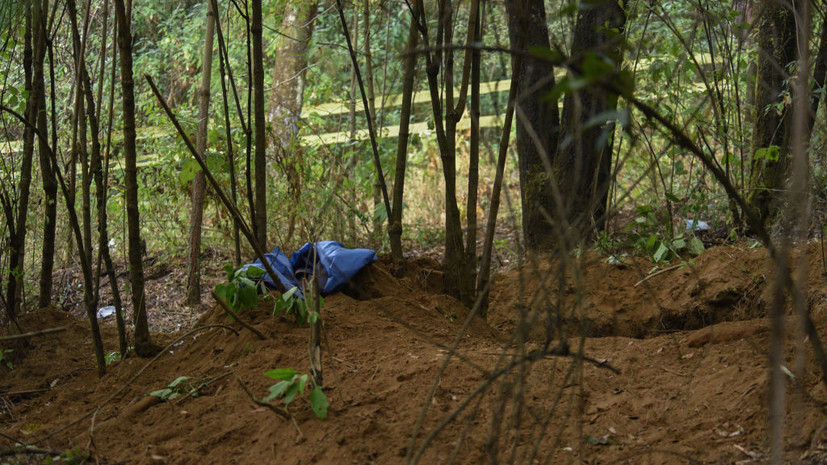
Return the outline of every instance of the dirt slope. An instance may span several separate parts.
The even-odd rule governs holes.
[[[307,328],[272,315],[272,301],[242,316],[268,337],[265,341],[230,321],[214,307],[196,325],[229,324],[239,331],[212,327],[183,338],[94,415],[54,435],[58,429],[94,410],[149,363],[133,357],[110,365],[104,379],[96,379],[86,323],[53,308],[29,314],[22,322],[27,330],[65,325],[68,331],[32,339],[29,346],[15,346],[14,369],[0,371],[0,450],[15,441],[59,451],[75,446],[90,450],[100,463],[160,464],[165,463],[362,463],[395,464],[417,455],[421,463],[481,463],[491,459],[512,463],[759,463],[766,458],[767,340],[766,304],[771,276],[763,250],[734,246],[711,249],[688,267],[674,268],[638,284],[653,266],[641,259],[613,265],[592,254],[583,258],[584,303],[556,324],[568,333],[571,353],[582,347],[589,361],[579,363],[572,356],[531,357],[546,339],[540,324],[529,332],[526,344],[510,344],[522,318],[572,299],[579,281],[554,279],[555,263],[544,262],[496,277],[487,322],[476,319],[461,333],[469,310],[442,293],[437,263],[425,259],[408,263],[403,276],[387,262],[376,263],[357,277],[358,291],[328,296],[323,311],[328,346],[324,376],[331,405],[327,420],[315,419],[305,399],[290,405],[293,423],[252,402],[238,380],[260,399],[274,382],[262,375],[269,369],[286,367],[307,370]],[[808,347],[804,372],[799,372],[791,349],[787,367],[803,376],[788,382],[788,458],[825,464],[825,391]],[[821,334],[827,338],[827,284],[821,274],[820,248],[811,247],[810,308]],[[145,394],[162,388],[179,376],[188,376],[201,395],[159,404]],[[114,329],[104,323],[108,347],[115,347]],[[13,461],[38,463],[33,455],[13,457]],[[184,331],[164,336],[163,344],[173,343]],[[545,288],[550,298],[535,298]]]

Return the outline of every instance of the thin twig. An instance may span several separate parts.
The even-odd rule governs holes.
[[[233,374],[232,372],[227,372],[217,377],[208,379],[197,386],[188,392],[187,395],[182,396],[170,404],[172,405],[176,405],[180,404],[183,400],[190,398],[193,394],[197,393],[202,389],[210,385],[215,382],[227,377]]]
[[[267,338],[264,334],[246,322],[239,318],[239,316],[233,312],[231,310],[228,306],[214,291],[210,291],[212,296],[221,307],[228,316],[236,321],[244,327],[254,333],[262,340],[266,340]]]
[[[238,376],[236,376],[238,383],[247,394],[252,402],[257,405],[263,407],[267,408],[271,410],[280,416],[285,419],[292,419],[292,415],[286,409],[282,409],[275,406],[269,403],[258,400],[252,393]],[[302,435],[300,428],[299,430],[299,434]],[[298,425],[296,425],[296,426],[298,430]]]
[[[27,339],[33,337],[49,334],[65,331],[67,329],[64,327],[56,327],[58,328],[53,328],[21,334],[8,336],[0,337],[0,342],[6,342],[15,340],[20,339]]]
[[[7,397],[27,395],[32,394],[46,392],[52,390],[49,388],[44,388],[42,389],[36,389],[30,390],[16,391],[4,393],[0,393],[0,397]]]
[[[670,271],[680,268],[684,264],[679,264],[671,267],[666,268],[651,274],[650,274],[638,282],[634,285],[634,288],[636,288],[641,285],[641,284],[654,277],[667,272]]]

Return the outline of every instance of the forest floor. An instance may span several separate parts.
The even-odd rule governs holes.
[[[241,383],[260,400],[275,382],[262,374],[270,369],[291,367],[306,373],[308,328],[273,314],[272,298],[240,316],[266,336],[265,341],[229,319],[213,304],[191,310],[180,305],[180,264],[157,263],[149,267],[148,309],[156,342],[171,346],[154,361],[132,357],[108,365],[105,377],[97,378],[88,327],[79,304],[25,314],[20,323],[26,332],[62,326],[67,331],[38,337],[12,347],[13,369],[0,368],[0,453],[17,443],[45,451],[87,451],[100,464],[401,463],[416,456],[420,463],[508,463],[761,463],[767,460],[768,339],[773,272],[764,249],[738,243],[710,249],[687,265],[655,269],[647,258],[624,258],[618,263],[590,251],[575,260],[579,273],[557,280],[559,260],[540,259],[495,276],[487,319],[475,318],[464,328],[469,310],[443,292],[439,263],[429,258],[411,259],[401,268],[384,259],[364,269],[354,281],[360,292],[339,293],[326,297],[322,313],[326,333],[324,376],[330,406],[326,420],[316,419],[305,396],[289,405],[290,420],[252,402]],[[787,339],[787,460],[827,464],[827,393],[808,343],[792,336]],[[809,265],[808,303],[819,333],[827,340],[827,286],[820,243],[801,247]],[[567,336],[571,355],[581,349],[587,360],[570,355],[519,358],[543,346],[547,325]],[[148,393],[162,389],[181,375],[198,393],[163,402]],[[45,456],[32,451],[0,457],[0,463],[40,463]],[[218,257],[207,258],[205,287],[223,279]],[[106,350],[118,347],[113,320],[102,320]],[[206,323],[230,325],[238,332],[216,327],[183,334]],[[545,318],[550,308],[564,308],[557,321]],[[789,334],[795,334],[796,318],[787,317]]]

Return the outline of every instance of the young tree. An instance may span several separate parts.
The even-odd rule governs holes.
[[[55,248],[57,211],[57,195],[58,185],[52,164],[45,146],[39,148],[39,159],[44,195],[44,220],[39,288],[38,306],[42,308],[48,306],[51,301]],[[55,146],[57,139],[57,128],[56,124],[54,70],[55,64],[52,41],[47,41],[46,46],[48,50],[52,101],[52,146]],[[39,110],[36,123],[39,131],[45,135],[49,132],[47,126],[47,115],[45,103],[45,92],[41,92],[39,98]],[[42,62],[39,67],[36,63],[35,74],[41,82],[45,80]],[[52,34],[51,27],[44,27],[43,34]],[[48,1],[40,7],[44,11],[48,11]],[[40,85],[45,89],[45,82]]]
[[[418,43],[418,32],[416,28],[416,21],[412,17],[409,29],[408,41],[406,46],[407,54],[404,59],[402,99],[400,113],[400,123],[397,144],[396,163],[393,190],[393,203],[388,232],[392,256],[397,261],[403,260],[403,252],[401,240],[403,229],[402,225],[404,185],[407,162],[407,153],[414,81],[417,56],[414,52]]]
[[[192,205],[190,221],[190,238],[187,265],[187,280],[186,305],[198,305],[201,301],[200,270],[201,236],[206,184],[204,172],[198,171],[193,179],[192,192]],[[211,74],[216,10],[215,12],[213,2],[207,2],[206,23],[201,86],[199,90],[198,129],[196,140],[196,147],[200,154],[205,154],[207,142],[207,133],[209,118],[210,92]]]
[[[21,306],[23,273],[25,258],[25,241],[26,235],[34,144],[34,130],[27,125],[24,130],[24,147],[20,171],[19,193],[17,199],[16,220],[12,206],[12,200],[4,191],[3,205],[10,237],[9,242],[10,249],[9,270],[5,299],[6,311],[9,319],[15,322]],[[32,40],[37,40],[42,46],[44,33],[41,28],[45,23],[40,5],[25,10],[24,67],[25,80],[24,85],[28,95],[26,110],[26,119],[34,122],[38,108],[39,94],[42,90],[42,84],[36,88],[33,73],[35,61],[42,60],[42,52]]]
[[[138,201],[138,186],[137,177],[134,85],[132,67],[132,46],[131,19],[128,15],[123,0],[115,0],[116,14],[118,25],[118,42],[121,58],[121,77],[123,108],[124,158],[124,174],[126,187],[126,201],[128,232],[128,249],[133,311],[133,322],[135,326],[135,351],[141,358],[155,355],[159,349],[150,340],[146,310]]]
[[[264,91],[263,47],[262,36],[262,0],[252,0],[252,20],[251,24],[252,46],[252,67],[254,111],[255,157],[255,216],[254,221],[256,238],[259,244],[263,249],[267,250],[267,188],[266,135],[265,131],[266,125]]]

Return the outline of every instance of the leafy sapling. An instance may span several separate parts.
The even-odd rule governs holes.
[[[234,312],[255,307],[258,302],[258,294],[266,292],[264,281],[260,279],[264,274],[264,270],[253,266],[235,269],[232,264],[228,263],[223,267],[228,277],[228,282],[219,284],[215,287],[215,292]]]
[[[276,299],[273,314],[274,316],[282,312],[286,317],[292,314],[295,315],[296,321],[299,326],[309,323],[315,323],[319,317],[319,313],[313,310],[312,302],[302,298],[298,287],[293,287]],[[324,304],[324,298],[318,295],[320,307]],[[306,299],[312,299],[312,295],[308,295]]]
[[[308,374],[303,374],[299,375],[294,369],[288,368],[281,368],[265,372],[264,376],[280,381],[269,388],[270,393],[262,399],[262,402],[269,402],[277,398],[283,398],[286,409],[297,396],[303,397],[309,376]],[[320,386],[315,385],[308,395],[308,400],[312,410],[317,417],[321,419],[325,419],[329,405],[328,399]]]
[[[149,393],[149,396],[155,396],[166,402],[174,399],[180,395],[190,393],[194,398],[198,395],[197,390],[194,389],[185,382],[191,378],[186,376],[181,376],[172,381],[166,388]]]

